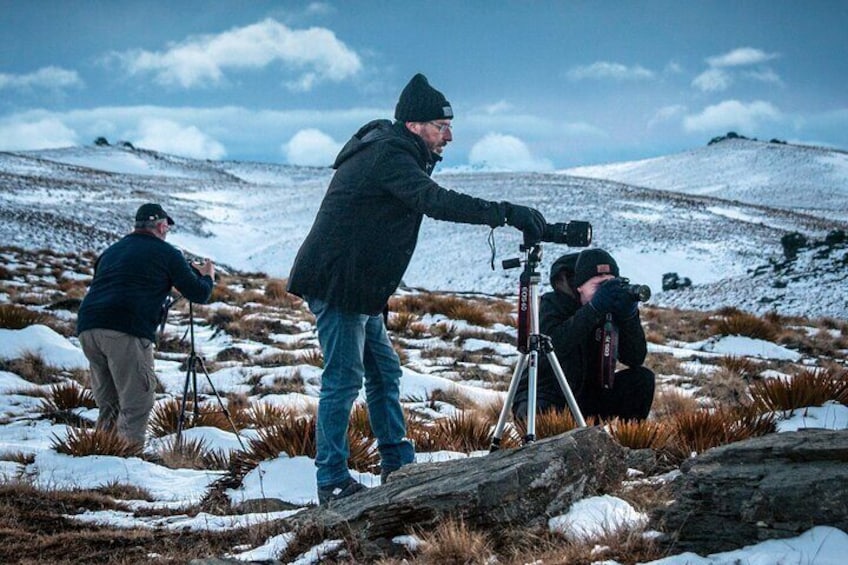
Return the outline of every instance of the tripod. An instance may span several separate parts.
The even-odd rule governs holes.
[[[201,414],[199,408],[197,382],[197,367],[199,366],[215,396],[223,413],[226,417],[243,451],[247,450],[228,410],[224,404],[210,377],[205,365],[204,359],[196,354],[195,344],[193,303],[189,301],[189,322],[190,344],[190,353],[186,364],[187,366],[180,409],[176,438],[176,445],[181,447],[181,438],[186,420],[186,408],[190,385],[191,387],[193,402],[193,423],[197,422]]]
[[[500,447],[508,415],[511,410],[524,369],[529,366],[528,379],[527,427],[524,444],[535,441],[536,400],[539,359],[540,353],[544,353],[566,398],[569,407],[579,427],[587,426],[581,412],[554,352],[550,337],[540,333],[539,324],[539,296],[538,287],[540,276],[537,270],[542,251],[539,243],[529,245],[521,245],[520,250],[525,252],[524,269],[520,277],[520,284],[518,300],[518,335],[517,346],[520,356],[511,380],[507,396],[494,432],[490,452],[497,451]],[[503,265],[505,269],[515,268],[521,265],[522,259],[504,260]]]

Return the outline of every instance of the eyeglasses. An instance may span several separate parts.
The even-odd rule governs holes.
[[[448,123],[440,123],[432,121],[429,121],[428,124],[432,125],[437,128],[440,134],[446,133],[444,131],[451,130],[452,132],[452,125]]]

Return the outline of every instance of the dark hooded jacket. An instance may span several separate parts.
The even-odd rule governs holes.
[[[297,254],[289,278],[288,291],[300,296],[317,298],[344,311],[372,315],[382,311],[388,299],[398,286],[413,254],[424,215],[440,220],[497,227],[505,222],[505,211],[502,204],[483,200],[442,188],[429,177],[440,156],[432,153],[421,138],[408,130],[402,122],[375,120],[362,127],[341,150],[333,166],[336,170],[310,232]]]
[[[550,337],[558,360],[584,416],[598,413],[602,390],[598,382],[600,358],[600,345],[595,336],[604,322],[604,315],[599,313],[590,305],[581,305],[578,296],[561,290],[554,290],[543,295],[540,300],[539,316],[540,332]],[[630,367],[639,367],[644,363],[647,353],[647,346],[638,311],[631,318],[614,320],[619,332],[618,362]],[[566,408],[566,400],[547,358],[543,356],[540,360],[537,385],[537,403],[540,408],[551,407]],[[517,390],[513,406],[518,406],[528,400],[527,369]],[[551,279],[553,284],[555,276],[552,269]],[[555,269],[559,261],[553,265]]]

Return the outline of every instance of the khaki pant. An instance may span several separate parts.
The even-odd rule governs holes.
[[[82,332],[79,336],[83,351],[90,364],[93,396],[99,409],[97,424],[99,428],[114,430],[124,437],[143,446],[145,439],[148,420],[155,398],[154,347],[150,340],[107,329],[93,329]]]

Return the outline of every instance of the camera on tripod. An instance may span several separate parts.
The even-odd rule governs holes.
[[[650,299],[652,293],[650,287],[646,285],[636,284],[631,284],[629,279],[624,277],[619,277],[619,278],[623,284],[626,291],[634,301],[646,301]]]

